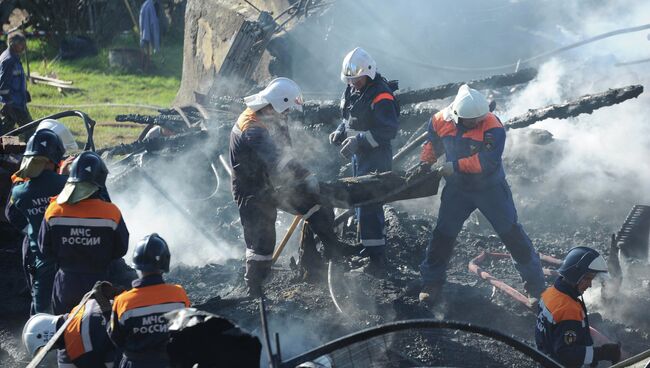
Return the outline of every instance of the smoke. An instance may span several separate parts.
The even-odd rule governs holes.
[[[570,205],[568,209],[574,213],[577,220],[588,220],[594,217],[607,219],[620,223],[633,204],[649,202],[650,196],[650,162],[645,158],[650,157],[650,127],[646,122],[650,112],[650,98],[647,91],[638,98],[597,110],[593,114],[565,120],[549,120],[538,123],[534,127],[549,130],[558,141],[555,145],[557,152],[545,156],[542,148],[536,152],[522,143],[525,130],[509,132],[509,143],[506,156],[524,158],[532,165],[544,171],[540,186],[536,187],[539,202],[555,202],[568,200]],[[650,46],[645,39],[645,34],[639,33],[623,36],[572,52],[569,58],[555,58],[540,65],[538,78],[514,94],[506,104],[504,118],[512,117],[522,113],[527,109],[540,107],[553,103],[560,103],[590,93],[597,93],[612,88],[635,84],[647,85],[650,78],[642,71],[644,67],[616,67],[614,62],[634,59],[650,54]],[[625,13],[621,13],[618,5],[584,8],[582,13],[565,12],[576,15],[575,24],[582,25],[582,29],[574,30],[584,37],[632,25],[642,24],[643,18],[650,13],[650,6],[646,3],[626,2]],[[639,43],[645,41],[648,47],[640,53]]]
[[[119,185],[117,190],[111,193],[112,199],[120,209],[130,233],[129,250],[126,259],[130,261],[130,255],[136,243],[146,235],[155,232],[162,236],[170,246],[172,265],[185,264],[191,266],[200,266],[210,263],[219,263],[227,259],[241,257],[244,251],[243,242],[237,242],[242,233],[232,216],[236,211],[236,207],[229,212],[223,209],[233,205],[230,191],[230,180],[221,174],[218,182],[210,165],[211,161],[218,165],[215,153],[205,154],[203,147],[199,146],[184,153],[151,154],[147,153],[141,158],[142,164],[140,168],[128,175],[128,183]],[[144,179],[139,170],[144,171],[153,182]]]

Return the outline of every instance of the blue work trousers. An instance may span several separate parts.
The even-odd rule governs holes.
[[[384,254],[386,242],[385,237],[385,218],[382,204],[375,204],[355,208],[355,213],[359,226],[360,241],[364,247],[364,254],[371,256]],[[354,155],[352,160],[353,170],[353,176],[359,176],[366,175],[375,172],[383,172],[390,171],[392,166],[392,156],[390,146],[386,147],[381,146],[370,151]]]
[[[54,279],[56,271],[56,266],[54,262],[50,260],[46,260],[34,254],[32,257],[28,257],[30,263],[27,267],[30,278],[32,302],[30,311],[32,315],[39,313],[52,313],[51,306],[52,294]]]
[[[466,220],[475,209],[479,209],[488,220],[512,256],[516,268],[527,285],[527,290],[533,294],[537,294],[544,290],[544,278],[538,253],[534,249],[531,241],[518,222],[517,215],[509,185],[504,179],[494,185],[472,191],[464,189],[458,185],[445,185],[442,193],[438,219],[437,223],[426,251],[425,259],[420,266],[421,275],[424,283],[433,284],[442,284],[446,279],[446,269],[450,260],[457,236]]]

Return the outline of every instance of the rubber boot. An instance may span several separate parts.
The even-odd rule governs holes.
[[[248,296],[253,297],[259,297],[261,294],[262,283],[270,271],[271,265],[271,261],[260,261],[246,260],[246,272],[244,276],[245,284],[246,282]]]
[[[426,306],[432,306],[436,304],[438,300],[442,290],[442,284],[438,283],[424,283],[419,294],[419,301]]]

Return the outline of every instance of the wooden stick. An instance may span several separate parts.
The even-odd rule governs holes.
[[[92,290],[86,293],[78,305],[73,310],[68,316],[66,320],[56,332],[48,341],[44,347],[39,349],[37,353],[31,361],[27,366],[27,368],[36,368],[42,361],[46,356],[48,352],[52,349],[56,342],[63,334],[65,330],[82,308],[90,298],[93,294]]]
[[[57,83],[59,84],[72,85],[73,83],[72,81],[68,81],[42,76],[36,73],[32,73],[31,76],[32,79],[46,81]]]
[[[272,260],[272,265],[276,262],[292,235],[298,225],[302,219],[302,215],[296,215],[293,220],[293,221],[279,245],[276,249],[273,255]]]

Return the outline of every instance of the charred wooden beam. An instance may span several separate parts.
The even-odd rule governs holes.
[[[531,125],[538,121],[554,118],[557,119],[564,119],[577,116],[581,114],[590,114],[594,111],[600,108],[621,103],[629,99],[638,97],[643,91],[643,85],[633,85],[615,89],[609,89],[608,91],[596,94],[585,95],[575,100],[562,104],[556,104],[537,109],[531,109],[526,113],[509,120],[504,125],[508,128],[516,129],[526,127]]]
[[[128,144],[122,144],[115,146],[101,149],[96,151],[100,154],[106,152],[110,155],[124,155],[136,152],[149,151],[149,152],[158,151],[165,149],[179,151],[184,149],[188,149],[198,143],[207,139],[208,135],[206,131],[199,131],[180,134],[172,137],[161,137],[149,139],[145,141],[138,141]]]
[[[643,86],[639,85],[633,85],[617,89],[611,89],[606,92],[590,95],[586,95],[564,104],[559,104],[551,105],[537,109],[531,109],[526,113],[506,121],[504,125],[506,129],[517,129],[527,127],[539,121],[551,118],[564,119],[577,116],[584,113],[590,114],[595,110],[604,107],[624,102],[625,100],[638,97],[643,91]],[[426,139],[427,134],[425,132],[400,149],[393,159],[396,160],[406,156],[415,149],[419,147]]]
[[[496,88],[525,83],[529,82],[535,78],[537,74],[537,69],[524,69],[515,73],[496,75],[484,79],[466,82],[451,83],[435,87],[402,92],[396,93],[396,97],[403,107],[400,119],[404,126],[404,121],[410,122],[415,121],[422,121],[428,119],[435,111],[432,109],[421,109],[405,108],[404,105],[433,100],[442,99],[453,96],[457,93],[460,86],[466,83],[474,88],[481,89]],[[340,104],[336,101],[331,101],[323,103],[313,102],[307,101],[303,107],[302,119],[307,123],[318,123],[329,124],[336,123],[340,118]]]
[[[406,177],[394,172],[386,172],[355,177],[342,178],[331,182],[321,183],[320,188],[321,202],[337,208],[349,208],[380,203],[388,203],[396,201],[417,198],[428,197],[437,194],[440,178],[439,172],[434,171],[415,180],[407,181]]]
[[[475,89],[487,89],[496,88],[513,85],[527,83],[534,79],[537,75],[537,70],[532,68],[520,70],[514,73],[495,75],[479,80],[464,82],[450,83],[435,87],[402,92],[397,94],[398,99],[401,104],[408,104],[422,102],[431,100],[442,99],[456,95],[461,85],[466,84]]]
[[[116,115],[115,120],[118,122],[131,122],[146,125],[157,125],[175,132],[181,132],[187,130],[187,125],[180,115],[162,115],[155,116],[151,115],[129,114]]]

